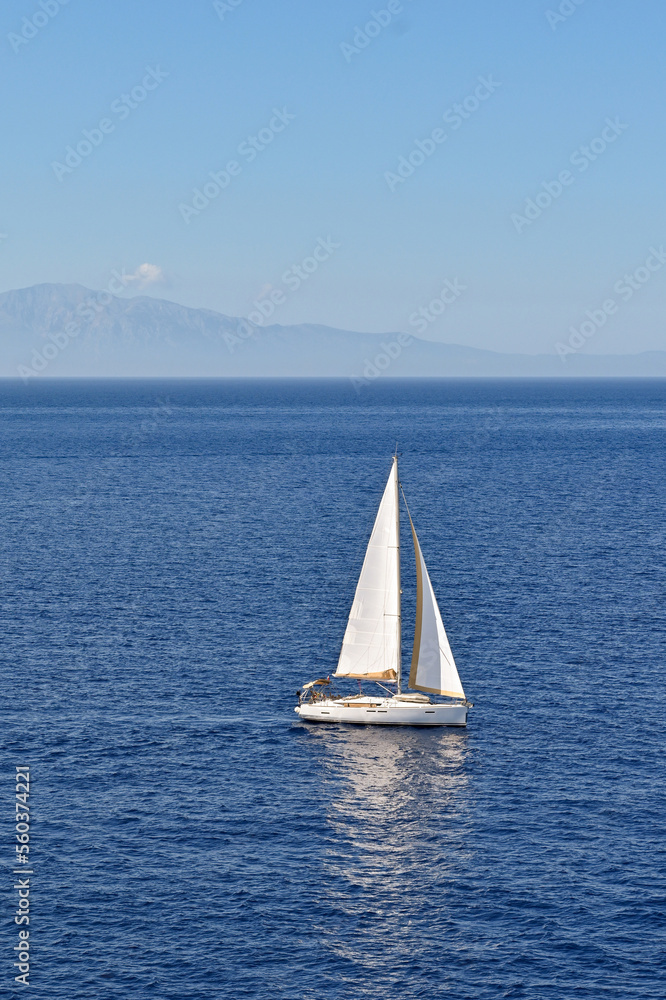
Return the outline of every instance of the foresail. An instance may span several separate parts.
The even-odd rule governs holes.
[[[364,560],[347,626],[335,675],[362,679],[397,680],[400,667],[400,608],[397,462],[395,460],[382,498]]]
[[[417,609],[413,652],[409,683],[410,688],[430,693],[465,698],[464,693],[419,543],[412,523],[412,532],[415,551],[417,579]]]

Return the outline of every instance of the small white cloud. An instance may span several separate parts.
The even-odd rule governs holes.
[[[159,283],[166,282],[166,277],[161,267],[157,265],[148,263],[143,263],[137,267],[134,273],[130,275],[125,274],[125,280],[137,283],[139,287]]]

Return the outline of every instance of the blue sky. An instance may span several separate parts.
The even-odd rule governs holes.
[[[465,291],[421,332],[426,338],[506,351],[549,352],[611,297],[618,307],[585,349],[601,354],[664,348],[663,315],[666,269],[650,252],[666,243],[664,177],[664,5],[656,0],[632,6],[617,0],[471,1],[464,5],[415,0],[270,3],[266,0],[224,0],[187,3],[174,0],[85,4],[80,0],[8,0],[0,12],[3,140],[0,222],[0,291],[53,280],[106,288],[113,269],[136,275],[124,294],[149,294],[243,316],[275,289],[286,291],[272,318],[279,323],[313,322],[360,331],[416,331],[409,317],[438,297],[446,280],[457,279]],[[319,239],[338,244],[295,288],[284,284],[285,273],[311,257]],[[631,298],[618,294],[618,282],[640,270]],[[208,183],[209,203],[193,212],[195,190]],[[224,191],[209,177],[235,162]]]

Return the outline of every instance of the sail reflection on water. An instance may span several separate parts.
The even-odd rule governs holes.
[[[372,727],[362,728],[308,729],[308,737],[322,742],[320,764],[327,800],[326,817],[332,834],[326,855],[320,859],[326,873],[327,898],[332,917],[319,930],[323,944],[338,956],[373,969],[386,968],[387,952],[396,963],[413,961],[422,929],[423,946],[432,947],[428,918],[439,889],[457,879],[467,866],[466,834],[470,821],[470,781],[468,773],[469,737],[462,731]],[[338,935],[337,926],[347,928]],[[409,935],[402,933],[408,925]]]

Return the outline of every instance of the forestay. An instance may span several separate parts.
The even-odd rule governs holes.
[[[399,570],[399,526],[397,460],[395,458],[374,525],[356,590],[335,675],[356,678],[394,681],[398,679],[400,668],[400,593]]]

